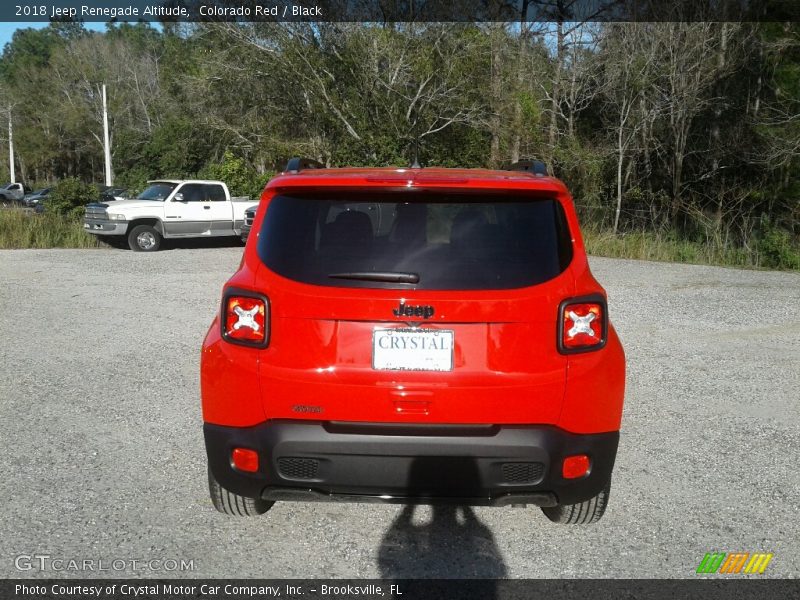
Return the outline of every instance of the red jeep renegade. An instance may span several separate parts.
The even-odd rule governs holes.
[[[211,498],[216,509],[231,515],[261,515],[278,500],[340,500],[415,503],[453,502],[474,505],[538,505],[553,522],[590,523],[602,517],[608,500],[623,405],[625,370],[622,346],[609,320],[605,292],[590,273],[572,199],[563,182],[548,176],[541,161],[517,162],[507,170],[403,169],[327,169],[308,159],[292,159],[285,172],[270,181],[263,193],[239,270],[224,286],[220,311],[203,342],[201,365],[201,390]]]

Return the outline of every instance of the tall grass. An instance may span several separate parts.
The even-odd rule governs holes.
[[[608,257],[727,266],[745,268],[765,267],[758,252],[740,248],[711,243],[703,243],[682,239],[672,234],[642,231],[630,232],[616,235],[610,231],[589,228],[583,231],[584,242],[588,253],[594,255]]]
[[[37,249],[52,248],[95,248],[101,246],[95,236],[84,233],[80,218],[62,216],[48,213],[38,214],[18,208],[0,209],[0,249],[14,249],[33,248]]]

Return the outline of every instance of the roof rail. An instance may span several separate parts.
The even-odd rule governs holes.
[[[315,169],[326,168],[323,164],[317,161],[308,158],[292,157],[288,162],[284,170],[285,173],[297,173],[302,170],[307,169]]]
[[[537,175],[542,175],[547,176],[548,174],[547,166],[545,162],[540,160],[533,159],[531,160],[520,160],[510,164],[511,165],[506,166],[504,170],[515,171],[525,171],[533,173]]]

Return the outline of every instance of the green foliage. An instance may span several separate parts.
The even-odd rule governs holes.
[[[154,178],[146,167],[138,166],[127,170],[117,176],[114,182],[115,187],[122,187],[127,189],[130,196],[136,196],[146,188],[148,181]]]
[[[420,162],[425,166],[436,166],[458,168],[482,168],[489,162],[489,148],[490,140],[486,133],[475,129],[459,125],[453,128],[450,135],[436,138],[420,148]]]
[[[144,164],[150,168],[150,177],[183,177],[199,171],[210,158],[211,150],[211,145],[204,135],[202,130],[198,130],[187,117],[173,117],[167,119],[154,131],[147,141],[142,153]]]
[[[226,183],[233,196],[249,196],[254,199],[259,198],[266,184],[275,173],[259,174],[241,158],[236,156],[231,151],[226,151],[221,162],[208,164],[198,175],[199,178],[220,180]]]
[[[52,213],[36,214],[27,211],[16,209],[0,210],[0,249],[35,248],[94,248],[99,246],[96,237],[85,233],[80,219],[72,217],[66,217]]]
[[[599,206],[609,195],[606,188],[611,180],[602,151],[589,145],[584,145],[577,139],[563,141],[556,149],[554,155],[554,169],[557,176],[563,180],[570,182],[570,190],[577,202],[584,205]]]
[[[92,186],[83,182],[76,178],[68,178],[60,181],[54,186],[46,203],[46,211],[54,214],[73,217],[78,217],[82,215],[84,206],[89,203],[97,199],[97,190]]]
[[[784,229],[776,227],[768,226],[762,234],[762,236],[758,243],[758,248],[761,258],[763,266],[780,269],[789,269],[800,270],[800,245],[794,243],[789,232]]]
[[[516,158],[544,158],[571,191],[597,251],[675,260],[796,268],[800,180],[800,25],[793,23],[597,23],[557,40],[534,27],[497,23],[398,23],[387,25],[347,23],[200,23],[192,25],[109,24],[104,33],[88,31],[79,23],[55,23],[43,29],[18,29],[0,57],[0,107],[10,107],[17,158],[17,177],[28,182],[62,182],[53,196],[52,213],[76,215],[93,195],[81,183],[101,180],[103,169],[101,84],[107,85],[115,184],[139,192],[149,179],[200,177],[225,180],[234,195],[258,197],[270,175],[292,156],[310,156],[333,166],[410,166],[416,153],[423,166],[486,167]],[[621,235],[608,237],[617,201],[617,164],[622,157]],[[0,175],[8,170],[4,147],[0,144]],[[776,226],[753,228],[765,218]]]
[[[42,29],[25,28],[16,30],[13,35],[12,41],[7,44],[3,52],[3,58],[0,62],[0,73],[4,80],[17,83],[24,79],[30,70],[45,67],[49,64],[50,58],[56,47],[64,41],[59,35],[58,30],[52,27]]]
[[[522,117],[520,126],[527,131],[533,136],[537,136],[542,120],[542,108],[538,98],[528,91],[522,91],[517,94],[517,102],[519,102]]]

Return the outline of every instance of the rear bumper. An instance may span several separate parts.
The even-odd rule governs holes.
[[[204,433],[210,469],[218,482],[227,489],[239,495],[274,500],[330,500],[417,503],[451,502],[473,505],[535,504],[542,506],[577,503],[592,497],[601,491],[611,476],[619,438],[618,432],[582,435],[572,434],[551,426],[447,426],[344,423],[309,421],[269,421],[253,427],[241,428],[204,424]],[[561,474],[562,458],[575,454],[587,454],[591,461],[590,473],[579,479],[564,479]],[[240,472],[231,465],[231,451],[236,447],[253,449],[259,453],[259,471],[255,473]]]

